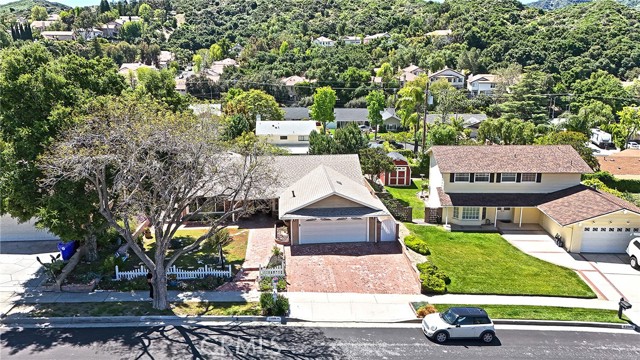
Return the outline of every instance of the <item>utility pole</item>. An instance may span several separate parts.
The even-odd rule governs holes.
[[[430,82],[429,78],[426,79],[425,94],[425,98],[424,113],[423,123],[422,144],[422,152],[424,155],[426,148],[425,150],[426,140],[426,127],[428,111],[429,87]]]

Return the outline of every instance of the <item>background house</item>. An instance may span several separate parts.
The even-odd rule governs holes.
[[[409,186],[412,184],[411,177],[411,169],[409,165],[408,161],[404,156],[397,152],[391,152],[387,154],[392,160],[395,166],[394,170],[390,172],[384,172],[379,175],[381,182],[386,186]]]
[[[467,89],[471,94],[476,95],[482,95],[480,94],[488,95],[492,94],[495,89],[497,85],[496,75],[490,74],[479,74],[475,75],[471,74],[467,80]]]
[[[387,39],[391,37],[389,33],[385,32],[383,33],[378,33],[373,35],[369,35],[365,37],[364,36],[363,43],[366,44],[367,44],[377,39]]]
[[[634,149],[629,149],[607,156],[598,156],[596,157],[600,165],[600,170],[609,172],[617,178],[623,179],[640,180],[640,150]]]
[[[430,74],[429,78],[432,83],[441,79],[445,79],[453,86],[458,89],[461,89],[465,87],[465,78],[464,74],[452,69],[448,68],[443,69],[438,71]]]
[[[269,143],[287,150],[293,154],[307,154],[309,149],[309,135],[312,131],[317,129],[315,121],[257,121],[255,133],[259,137],[263,138]]]
[[[426,71],[415,65],[412,64],[407,67],[400,70],[400,73],[398,77],[401,83],[403,83],[415,80],[417,78],[421,75],[426,73]]]
[[[345,44],[346,45],[358,45],[362,44],[362,40],[360,37],[356,36],[344,36],[342,39],[342,40]]]
[[[329,38],[322,36],[319,37],[313,40],[313,44],[320,46],[326,47],[330,47],[335,46],[335,41]]]
[[[560,234],[569,252],[623,253],[632,235],[640,230],[640,208],[624,200],[581,184],[581,175],[592,171],[572,147],[567,145],[550,146],[435,146],[428,150],[430,158],[430,176],[427,221],[434,222],[440,218],[443,223],[462,228],[486,224],[498,229],[502,226],[529,224],[538,226],[551,235]]]
[[[76,34],[72,31],[42,31],[41,34],[42,37],[48,40],[61,41],[71,41],[76,39]]]

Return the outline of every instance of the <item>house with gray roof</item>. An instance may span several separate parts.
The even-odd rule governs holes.
[[[433,223],[441,222],[453,230],[474,227],[499,230],[503,228],[523,227],[536,228],[561,237],[567,250],[571,252],[623,253],[633,234],[640,231],[640,208],[611,194],[581,184],[581,175],[593,172],[573,147],[566,145],[486,145],[481,146],[434,146],[427,151],[430,158],[429,183],[429,198],[427,202],[426,221]]]
[[[351,122],[355,123],[358,125],[368,125],[368,110],[365,108],[335,108],[334,111],[335,117],[335,121],[327,124],[327,129],[334,129],[342,127]],[[311,120],[309,109],[304,107],[283,107],[285,120]]]

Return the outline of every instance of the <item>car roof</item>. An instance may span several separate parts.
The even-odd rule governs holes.
[[[449,309],[451,311],[459,316],[483,316],[488,317],[488,315],[485,310],[482,309],[477,307],[453,307]]]

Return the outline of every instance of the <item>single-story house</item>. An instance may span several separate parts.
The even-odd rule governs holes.
[[[391,37],[391,36],[389,33],[385,32],[383,33],[379,33],[371,35],[364,37],[363,42],[365,44],[367,44],[374,40],[384,38],[382,39],[387,39]]]
[[[319,37],[313,40],[313,44],[325,47],[330,47],[335,46],[335,41],[329,38],[322,36]]]
[[[395,166],[394,170],[390,172],[382,172],[379,177],[384,186],[411,186],[411,169],[408,160],[404,156],[397,152],[391,152],[387,154],[392,160]]]
[[[309,149],[309,135],[312,131],[317,130],[316,121],[257,121],[255,132],[256,136],[266,139],[267,143],[272,144],[287,150],[293,154],[307,154]]]
[[[402,126],[402,122],[400,118],[396,113],[395,108],[387,108],[381,112],[383,125],[387,130],[398,130]]]
[[[361,125],[369,125],[368,116],[368,110],[365,108],[335,108],[334,111],[335,117],[335,121],[327,124],[327,129],[334,129],[342,127],[351,122]],[[308,108],[302,107],[283,107],[285,120],[310,120],[311,118]]]
[[[48,40],[63,41],[68,41],[75,40],[76,36],[75,32],[71,31],[43,31],[40,33],[42,37]]]

